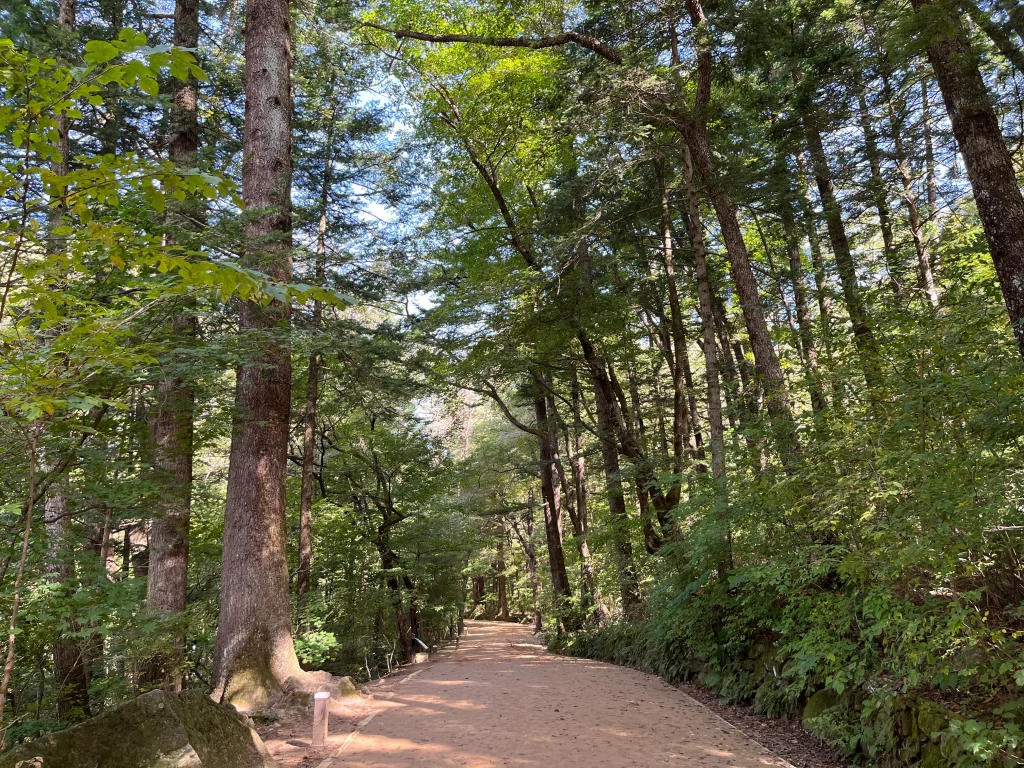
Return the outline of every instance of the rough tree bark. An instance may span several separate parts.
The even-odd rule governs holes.
[[[560,621],[565,609],[566,603],[571,597],[571,588],[566,570],[562,537],[560,494],[557,482],[554,452],[545,397],[542,393],[537,393],[534,398],[534,405],[538,435],[542,499],[544,514],[545,532],[556,612]]]
[[[284,337],[290,320],[287,306],[275,303],[265,308],[249,301],[239,308],[239,326],[265,350],[236,372],[236,415],[232,434],[225,515],[220,612],[212,675],[213,698],[252,710],[266,705],[277,691],[296,684],[301,673],[292,638],[285,527],[285,489],[291,385],[290,349]],[[245,126],[243,144],[243,198],[249,211],[266,211],[246,221],[246,264],[285,282],[291,279],[291,181],[292,107],[290,13],[288,0],[248,0],[245,30]]]
[[[929,60],[937,79],[955,136],[967,170],[1012,327],[1021,353],[1024,358],[1024,208],[1024,198],[1018,185],[1012,159],[1004,141],[994,109],[980,72],[977,54],[971,48],[969,37],[960,20],[947,18],[944,7],[934,6],[930,0],[912,0],[913,8],[925,23],[921,25],[927,46]]]
[[[191,502],[195,397],[193,389],[181,376],[172,373],[161,381],[155,393],[155,408],[149,427],[154,449],[154,462],[163,490],[161,508],[151,521],[149,536],[149,576],[147,584],[147,608],[156,612],[179,614],[186,609]],[[195,163],[199,140],[198,111],[198,84],[191,74],[186,81],[177,81],[170,113],[169,157],[179,168],[191,168]],[[185,639],[179,632],[171,640],[171,650],[151,660],[142,676],[146,683],[159,683],[167,690],[181,690]],[[200,29],[199,0],[177,0],[175,5],[173,42],[176,46],[197,48]],[[201,203],[195,199],[187,199],[171,207],[171,220],[187,229],[193,229],[202,215]],[[194,314],[184,311],[172,319],[172,334],[187,338],[196,334],[198,324]]]

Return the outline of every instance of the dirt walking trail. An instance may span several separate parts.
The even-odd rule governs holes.
[[[469,622],[459,649],[443,653],[438,661],[374,687],[372,712],[318,768],[406,768],[413,766],[484,768],[577,768],[697,765],[701,768],[786,768],[786,763],[681,691],[654,676],[613,665],[549,654],[527,628],[499,622]]]

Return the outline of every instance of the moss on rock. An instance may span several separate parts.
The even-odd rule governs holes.
[[[13,749],[0,757],[0,768],[163,768],[272,768],[277,765],[256,733],[232,707],[215,703],[200,692],[172,694],[161,691],[152,691],[108,712],[74,727]]]
[[[948,719],[938,707],[929,703],[923,703],[918,715],[918,724],[920,729],[920,733],[926,738],[931,739],[933,734],[945,730],[949,725]]]
[[[838,705],[839,701],[839,695],[834,691],[830,689],[822,689],[811,696],[804,708],[802,718],[805,721],[813,719],[818,717],[828,710]]]
[[[929,743],[922,748],[920,768],[947,768],[950,763],[942,753],[937,744]]]

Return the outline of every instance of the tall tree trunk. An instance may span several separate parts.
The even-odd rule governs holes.
[[[798,154],[794,157],[798,170],[798,185],[800,189],[799,201],[801,212],[801,223],[808,241],[810,253],[815,297],[819,312],[819,320],[827,358],[831,360],[832,299],[828,288],[825,270],[825,262],[822,254],[816,214],[807,183],[808,171],[802,154]]]
[[[796,205],[792,190],[788,190],[787,194],[780,204],[780,215],[786,240],[789,265],[788,273],[793,292],[800,338],[807,370],[808,386],[813,413],[821,413],[827,406],[819,375],[817,346],[803,276],[803,266],[801,250],[794,209]]]
[[[556,465],[572,528],[574,540],[579,554],[581,581],[591,600],[592,615],[599,627],[607,623],[607,618],[592,556],[587,539],[588,503],[585,473],[585,459],[583,452],[582,426],[579,405],[580,391],[574,370],[572,384],[573,424],[573,436],[571,440],[569,426],[563,423],[566,456],[570,464],[572,475],[570,484],[561,461],[557,461]],[[557,414],[555,400],[549,389],[547,400],[548,412],[551,417]],[[552,438],[557,441],[557,435]]]
[[[58,720],[67,722],[89,717],[89,676],[85,661],[82,642],[70,640],[59,634],[53,645],[54,675]],[[52,486],[44,501],[44,521],[47,533],[47,573],[54,583],[69,582],[73,576],[73,567],[67,561],[68,552],[65,540],[69,523],[70,507],[65,490],[60,484]],[[51,170],[57,176],[66,176],[70,170],[70,147],[69,134],[71,122],[65,113],[56,116],[58,136],[56,147],[59,157],[51,163]],[[77,29],[76,0],[60,0],[58,11],[58,24],[69,36]],[[67,214],[67,199],[62,199],[50,209],[49,226],[50,232],[63,225]],[[51,253],[58,253],[63,244],[51,235],[47,243]],[[72,59],[69,51],[67,58]]]
[[[856,267],[847,236],[840,205],[835,195],[831,172],[818,125],[814,107],[812,105],[804,114],[802,119],[816,183],[824,211],[827,228],[842,287],[843,295],[853,329],[854,339],[860,357],[861,369],[869,388],[876,388],[878,376],[877,346],[857,280]]]
[[[697,58],[697,84],[693,118],[679,120],[679,127],[698,177],[708,192],[720,226],[721,235],[729,258],[733,281],[740,304],[754,357],[758,379],[766,394],[768,409],[782,456],[787,457],[800,449],[790,406],[785,378],[773,344],[739,222],[738,209],[715,170],[707,137],[706,112],[710,100],[712,83],[712,55],[706,17],[700,0],[686,0],[686,6],[692,26],[700,43]]]
[[[575,368],[572,373],[571,394],[573,418],[571,443],[568,426],[566,430],[566,454],[571,465],[574,512],[570,516],[578,546],[580,557],[581,578],[590,594],[592,602],[592,614],[595,622],[599,627],[607,624],[608,618],[587,538],[589,527],[589,492],[587,486],[581,401],[582,396]]]
[[[666,275],[673,354],[670,362],[674,388],[673,429],[674,473],[680,474],[685,463],[695,458],[702,439],[696,421],[695,402],[692,398],[692,374],[687,378],[689,371],[688,349],[674,263],[673,237],[669,202],[663,162],[658,160],[654,164],[660,202],[660,230],[662,260]]]
[[[503,526],[499,533],[499,537],[497,547],[497,558],[495,566],[497,571],[497,581],[498,615],[501,620],[506,621],[510,619],[508,600],[507,579],[505,572],[507,566],[505,560],[505,532]]]
[[[149,534],[149,573],[147,585],[147,608],[156,612],[179,614],[186,609],[191,502],[195,397],[193,388],[181,376],[169,375],[157,386],[155,411],[150,423],[150,433],[154,444],[155,464],[163,490],[161,509],[151,522]],[[199,142],[196,80],[191,75],[185,80],[176,82],[170,114],[169,157],[179,168],[189,169],[194,166]],[[149,661],[143,676],[145,682],[161,684],[166,690],[181,690],[185,645],[185,636],[179,631],[171,640],[171,650]],[[199,0],[175,0],[173,41],[175,45],[193,49],[198,46],[200,26]],[[202,216],[201,202],[193,197],[171,207],[171,223],[193,230]],[[194,315],[186,310],[172,320],[172,331],[175,337],[195,337],[198,323]]]
[[[687,201],[687,215],[685,220],[694,258],[698,295],[698,308],[702,323],[705,366],[708,402],[708,417],[710,432],[712,474],[715,490],[717,513],[723,528],[721,535],[722,546],[717,558],[718,570],[723,573],[732,567],[731,536],[728,525],[728,494],[726,472],[724,430],[720,383],[718,369],[716,336],[712,292],[707,260],[707,251],[695,185],[691,157],[684,150],[684,177]]]
[[[240,307],[240,330],[259,337],[264,352],[237,370],[236,399],[237,414],[232,434],[224,530],[220,612],[212,675],[213,699],[235,704],[240,710],[264,707],[282,686],[293,686],[302,673],[293,646],[285,529],[285,493],[291,385],[288,306],[276,303],[264,308],[248,301]],[[248,0],[245,30],[245,128],[243,144],[243,198],[248,211],[267,211],[245,222],[247,246],[245,264],[286,282],[291,279],[291,176],[292,108],[290,17],[288,0]]]
[[[920,289],[924,292],[932,308],[936,310],[939,306],[939,300],[932,271],[931,260],[925,236],[924,227],[917,205],[917,197],[913,185],[913,179],[902,136],[903,125],[896,103],[887,68],[882,66],[883,96],[887,106],[894,148],[894,155],[902,184],[911,232],[918,264],[918,281]]]
[[[318,387],[320,360],[319,353],[315,352],[309,357],[304,413],[302,469],[300,489],[300,517],[298,559],[296,581],[296,589],[301,605],[311,586],[312,550],[312,507],[314,492],[316,453],[316,443],[315,439],[317,418]]]
[[[989,38],[1002,55],[1020,74],[1024,74],[1024,54],[1016,44],[1011,40],[1010,36],[1001,24],[993,20],[989,14],[977,4],[976,0],[962,0],[962,5],[968,16]]]
[[[937,181],[935,163],[933,131],[931,119],[931,111],[929,89],[929,81],[927,77],[921,77],[922,120],[925,148],[925,166],[927,190],[927,201],[928,205],[927,220],[931,223],[936,220],[938,208]]]
[[[620,595],[623,613],[627,619],[638,617],[641,609],[641,596],[633,559],[633,552],[628,529],[628,519],[619,461],[618,445],[615,434],[616,429],[607,391],[595,382],[594,386],[600,447],[605,475],[605,485],[609,508],[613,544],[619,579]]]
[[[533,542],[535,493],[533,485],[528,489],[527,510],[525,517],[525,532],[521,531],[513,519],[513,528],[523,549],[526,562],[527,572],[531,590],[535,632],[541,632],[543,628],[540,598],[540,582],[538,572],[535,546]]]
[[[913,7],[925,22],[920,28],[927,44],[928,58],[935,73],[959,148],[962,153],[1010,319],[1022,357],[1024,357],[1024,308],[1024,198],[1018,185],[1012,159],[1002,136],[997,118],[979,69],[978,58],[961,23],[946,17],[944,10],[932,5],[931,0],[912,0]]]
[[[83,720],[90,716],[88,688],[89,676],[81,642],[58,635],[53,644],[54,682],[56,693],[57,719],[63,722]],[[50,581],[58,585],[62,584],[69,585],[74,575],[73,565],[68,561],[69,553],[65,543],[70,513],[70,508],[64,487],[55,484],[47,495],[44,507],[44,521],[47,534],[47,573]],[[72,617],[72,629],[76,629],[76,622]]]
[[[160,382],[156,392],[156,409],[150,421],[149,429],[154,443],[154,463],[162,493],[158,511],[151,521],[149,532],[149,558],[146,605],[150,611],[168,614],[182,614],[186,608],[188,588],[188,570],[193,452],[193,419],[195,400],[193,389],[178,377],[169,377]],[[185,638],[181,627],[177,627],[166,651],[150,661],[143,675],[144,683],[158,683],[168,691],[181,690],[185,645]],[[174,318],[172,329],[183,338],[195,334],[195,316],[183,313]]]
[[[727,385],[724,390],[727,407],[727,415],[731,428],[735,430],[739,427],[736,410],[742,411],[742,391],[736,362],[730,342],[728,331],[724,322],[725,318],[719,315],[720,308],[712,286],[712,306],[713,318],[720,357],[720,369],[725,379]]]
[[[771,335],[764,313],[756,281],[739,224],[738,211],[731,198],[716,176],[705,132],[694,130],[687,141],[698,177],[708,190],[717,216],[730,263],[731,273],[750,341],[757,376],[765,391],[769,415],[773,418],[780,443],[780,450],[783,454],[799,449],[784,375],[771,339]]]
[[[882,173],[881,160],[877,143],[877,137],[865,96],[863,84],[858,70],[856,87],[858,104],[858,116],[864,140],[864,150],[869,162],[871,177],[870,189],[872,200],[878,214],[886,265],[893,291],[897,296],[902,292],[900,280],[901,272],[893,237],[893,228],[887,200],[887,188]]]
[[[315,438],[317,420],[318,392],[321,358],[319,349],[314,349],[309,358],[305,407],[301,482],[300,489],[300,520],[297,580],[297,593],[301,601],[308,592],[311,585],[312,550],[312,504],[313,500],[316,451]],[[313,280],[314,285],[322,286],[325,280],[327,219],[330,191],[333,179],[333,168],[335,115],[332,109],[326,131],[325,152],[320,194],[320,212]],[[320,301],[314,300],[312,316],[312,330],[315,335],[321,327],[323,307]],[[334,83],[333,78],[329,86],[333,93]]]
[[[541,485],[544,514],[545,532],[556,612],[561,623],[568,601],[571,597],[571,589],[565,565],[561,526],[560,491],[558,487],[555,465],[555,453],[551,438],[549,419],[544,395],[538,392],[534,398],[534,403],[539,446]]]

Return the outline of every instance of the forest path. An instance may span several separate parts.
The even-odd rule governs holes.
[[[609,664],[549,654],[528,628],[508,623],[470,621],[459,649],[443,652],[439,661],[402,676],[375,693],[377,714],[352,736],[333,760],[323,762],[333,768],[405,768],[409,766],[581,768],[694,765],[703,768],[786,768],[786,763],[684,693],[652,675]]]

